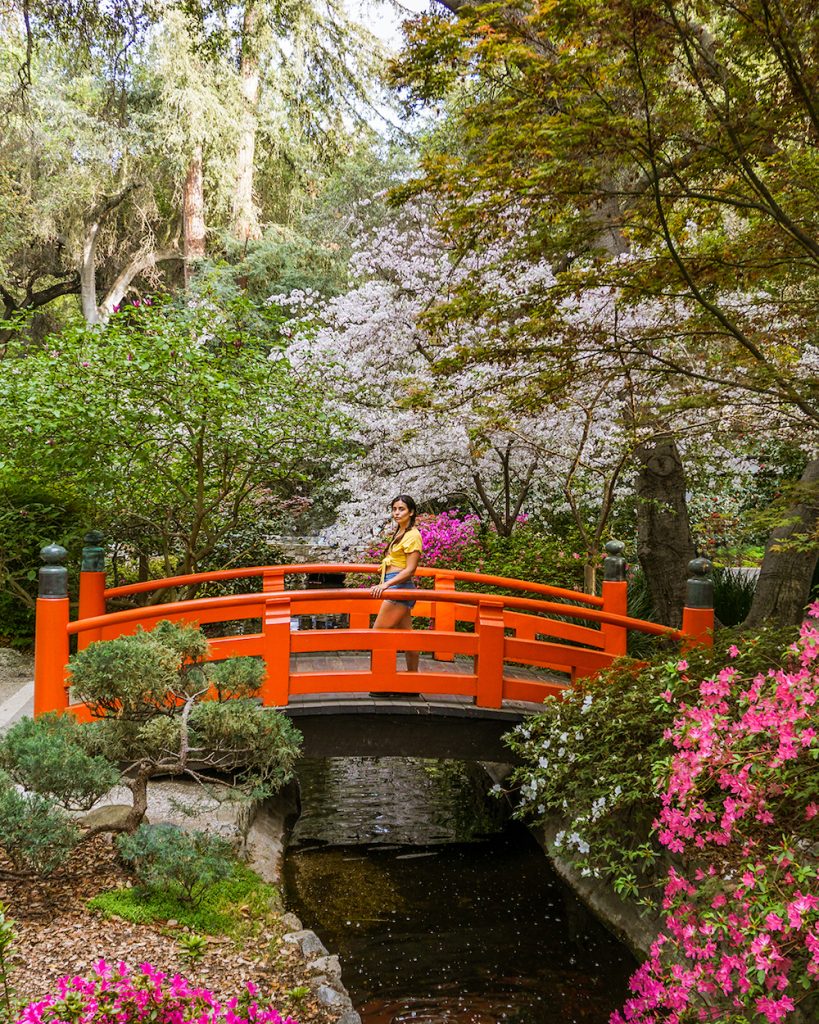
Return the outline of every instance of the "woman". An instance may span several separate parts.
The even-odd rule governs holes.
[[[417,589],[413,577],[418,566],[422,550],[422,540],[420,532],[415,526],[417,511],[416,502],[408,495],[400,495],[391,502],[392,517],[396,526],[381,563],[381,581],[370,589],[372,596],[384,600],[373,627],[377,629],[411,629],[414,600],[394,600],[386,595],[390,589]],[[419,651],[405,651],[407,671],[418,672]]]

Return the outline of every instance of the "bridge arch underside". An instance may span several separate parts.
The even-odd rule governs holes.
[[[494,709],[479,708],[471,704],[443,700],[396,698],[364,698],[320,701],[292,702],[282,710],[304,736],[303,756],[316,758],[333,757],[415,757],[494,762],[514,764],[519,761],[501,738],[536,710],[538,706]]]

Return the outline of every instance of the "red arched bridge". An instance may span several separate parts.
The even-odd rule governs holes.
[[[601,596],[525,581],[448,569],[420,568],[416,574],[430,589],[389,592],[396,598],[418,598],[413,614],[429,624],[413,630],[374,630],[369,626],[381,603],[370,595],[365,575],[377,572],[376,566],[352,564],[299,564],[235,569],[180,576],[108,588],[100,556],[85,557],[80,578],[78,617],[71,621],[62,548],[42,549],[47,564],[40,572],[35,649],[35,715],[54,710],[86,715],[87,708],[71,703],[67,664],[73,636],[77,647],[154,627],[162,619],[208,626],[211,660],[247,655],[263,658],[267,671],[259,696],[265,705],[285,709],[303,729],[312,719],[314,738],[307,753],[420,753],[416,739],[404,744],[386,735],[391,718],[400,718],[406,734],[408,717],[435,716],[483,721],[490,732],[508,728],[545,698],[610,665],[615,658],[626,653],[628,630],[672,638],[685,645],[710,642],[714,612],[693,583],[711,588],[706,578],[690,581],[682,631],[628,616],[622,545],[611,541]],[[485,747],[473,727],[467,754],[449,739],[426,756],[472,756]],[[244,580],[242,591],[187,599],[161,600],[217,583],[233,591]],[[361,586],[315,589],[310,581],[354,574],[363,581]],[[404,672],[398,654],[409,650],[426,653],[420,674]],[[358,738],[339,743],[339,713],[358,723]],[[418,701],[378,700],[372,693],[424,694]],[[108,610],[110,604],[136,603],[125,610]],[[304,589],[289,589],[296,580],[307,580]],[[480,592],[458,588],[480,586]],[[381,715],[375,728],[371,715]]]

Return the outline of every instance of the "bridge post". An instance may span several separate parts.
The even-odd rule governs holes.
[[[64,711],[68,704],[66,681],[66,667],[69,660],[69,640],[67,630],[70,616],[67,583],[67,570],[63,563],[68,552],[61,545],[51,544],[41,549],[41,557],[46,564],[39,571],[39,586],[36,607],[34,683],[34,717],[50,711]]]
[[[291,635],[290,630],[291,608],[290,596],[286,593],[274,594],[267,597],[263,624],[264,641],[263,646],[266,674],[260,690],[260,695],[265,706],[283,707],[287,705],[289,700],[290,658]]]
[[[621,541],[611,540],[606,543],[605,548],[607,554],[604,560],[604,578],[602,586],[603,610],[612,614],[627,615],[628,595],[626,576],[627,563],[624,556],[625,546]],[[628,630],[624,627],[604,623],[600,626],[604,641],[603,650],[615,657],[625,655],[627,651]]]
[[[683,650],[696,646],[713,646],[713,637],[715,621],[713,602],[713,581],[711,576],[712,564],[708,558],[698,557],[689,562],[688,568],[690,574],[687,584],[686,604],[683,610],[682,630],[686,637],[683,641]]]
[[[262,573],[262,588],[265,593],[284,591],[285,587],[284,571],[279,569],[271,569]]]
[[[454,632],[455,628],[455,604],[441,602],[435,605],[434,614],[434,630]],[[434,578],[434,588],[449,592],[455,592],[456,588],[454,572],[440,571]],[[454,662],[454,652],[436,651],[433,656],[435,661]]]
[[[478,607],[477,622],[478,641],[476,706],[498,708],[502,707],[503,683],[504,649],[505,636],[502,598],[493,596],[481,597]]]
[[[80,576],[78,618],[82,619],[94,617],[105,614],[106,609],[105,598],[106,575],[105,570],[105,550],[102,546],[103,534],[95,530],[85,533]],[[102,630],[99,628],[77,634],[77,649],[82,650],[92,642],[100,639]]]

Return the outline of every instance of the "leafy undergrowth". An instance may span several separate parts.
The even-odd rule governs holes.
[[[138,887],[118,889],[99,894],[89,901],[88,907],[107,916],[116,916],[137,924],[152,924],[174,921],[196,933],[213,936],[220,935],[231,938],[239,945],[252,939],[271,924],[271,920],[281,913],[280,895],[276,887],[265,882],[245,865],[237,864],[232,877],[215,883],[206,889],[199,903],[192,906],[168,891],[148,890]]]

